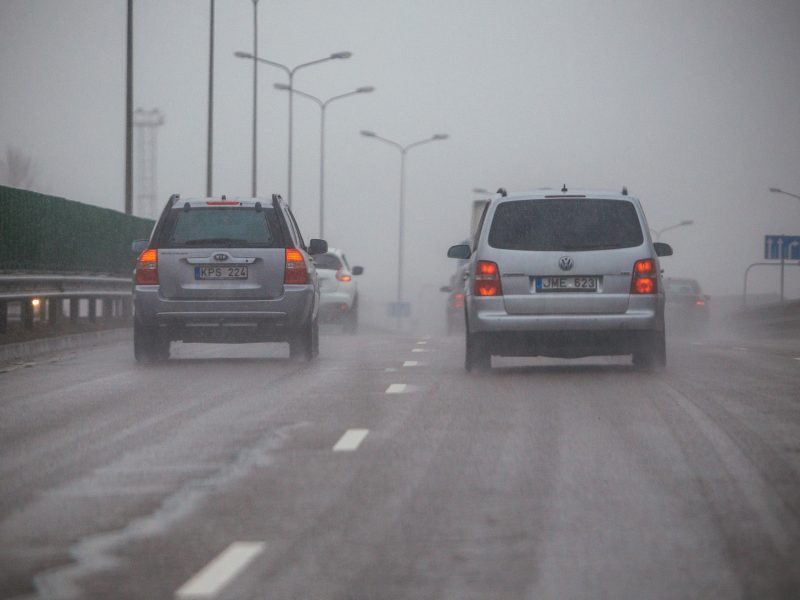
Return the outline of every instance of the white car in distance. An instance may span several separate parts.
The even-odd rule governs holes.
[[[328,252],[314,257],[317,272],[320,286],[320,317],[323,322],[341,323],[345,333],[356,334],[358,326],[358,289],[355,277],[363,273],[363,267],[359,266],[350,267],[346,257],[340,249],[328,248]]]

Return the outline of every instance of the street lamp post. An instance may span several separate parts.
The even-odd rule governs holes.
[[[281,69],[287,74],[289,82],[288,89],[292,90],[295,73],[300,69],[332,60],[341,59],[347,59],[351,57],[353,53],[345,51],[333,53],[326,57],[297,65],[292,67],[266,59],[259,57],[254,53],[247,53],[238,51],[233,54],[239,58],[251,59],[255,62],[260,62]],[[293,145],[293,100],[294,94],[289,93],[288,154],[287,195],[287,203],[291,208],[292,190],[292,167]]]
[[[770,192],[780,194],[786,195],[797,199],[800,200],[800,195],[794,194],[774,187],[770,187],[769,190]]]
[[[400,307],[403,300],[403,285],[404,223],[405,189],[406,155],[410,149],[421,145],[436,141],[445,140],[449,137],[448,134],[435,134],[428,138],[414,142],[405,146],[397,142],[378,135],[374,132],[366,130],[362,130],[361,135],[379,140],[392,146],[399,150],[401,154],[401,167],[400,188],[399,211],[398,267],[396,308],[398,321],[398,328],[400,327],[401,319]]]
[[[320,188],[319,195],[319,237],[324,239],[324,181],[325,133],[326,111],[327,107],[331,102],[358,94],[374,92],[374,87],[370,86],[363,86],[349,92],[331,97],[326,100],[323,100],[311,94],[295,89],[288,85],[277,83],[273,86],[279,90],[288,91],[313,101],[319,106],[321,111],[320,132],[320,167],[319,184]]]
[[[695,222],[692,220],[684,220],[678,223],[659,230],[650,229],[651,233],[655,234],[657,243],[660,240],[661,235],[665,232],[679,227],[692,225]]]

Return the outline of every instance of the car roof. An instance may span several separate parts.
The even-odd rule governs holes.
[[[570,189],[565,192],[560,190],[548,189],[538,189],[538,190],[507,193],[507,195],[498,194],[493,197],[499,201],[507,201],[529,199],[573,198],[577,196],[592,199],[632,200],[639,201],[636,197],[618,192],[588,189]]]
[[[209,204],[209,202],[218,203],[237,203],[243,207],[254,207],[256,203],[260,203],[265,208],[272,208],[272,201],[264,198],[242,197],[208,197],[206,198],[190,198],[180,199],[174,204],[173,208],[183,208],[187,203],[191,207],[197,207],[201,206],[208,207],[225,207],[236,206],[236,204]]]

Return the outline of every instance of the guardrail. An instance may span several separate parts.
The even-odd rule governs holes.
[[[130,317],[132,305],[132,283],[130,278],[85,275],[21,274],[0,274],[0,334],[7,333],[10,310],[18,307],[19,317],[25,329],[32,329],[37,316],[52,325],[65,316],[76,322],[82,315],[82,307],[86,308],[85,312],[90,322],[94,322],[100,316],[107,318]],[[67,311],[64,304],[68,304]]]

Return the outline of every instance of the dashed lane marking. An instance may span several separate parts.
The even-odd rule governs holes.
[[[395,372],[399,370],[395,368],[394,368],[385,368],[384,371],[387,372]]]
[[[423,348],[414,348],[413,347],[412,352],[430,352],[431,350]]]
[[[182,600],[196,600],[213,598],[233,579],[248,566],[250,562],[264,551],[265,543],[261,542],[234,542],[200,571],[190,579],[175,592],[175,597]]]
[[[418,341],[417,344],[420,345],[426,345],[427,343],[427,341]]]
[[[364,429],[351,429],[346,431],[344,435],[340,439],[333,447],[333,451],[337,452],[340,451],[355,451],[368,434],[370,430]]]
[[[419,365],[419,363],[418,361],[414,361],[408,360],[410,361],[404,361],[403,366],[404,367],[414,367]]]
[[[397,394],[404,393],[407,387],[407,384],[400,384],[394,383],[389,385],[385,392],[387,394]]]

